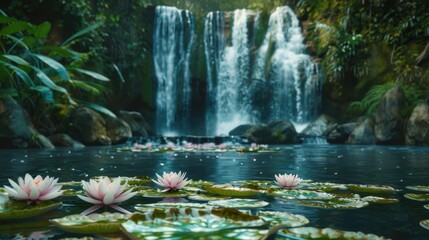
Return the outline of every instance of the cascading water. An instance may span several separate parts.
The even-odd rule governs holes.
[[[154,67],[156,79],[156,114],[157,132],[161,134],[174,134],[187,133],[189,129],[191,97],[191,76],[189,68],[192,48],[195,38],[195,23],[194,16],[188,11],[178,9],[174,7],[158,6],[156,8],[154,29],[153,36],[153,53]]]
[[[207,16],[205,23],[205,30],[204,34],[205,50],[207,65],[207,78],[208,112],[206,120],[207,132],[210,135],[228,134],[229,131],[240,124],[252,122],[251,111],[251,105],[248,87],[250,72],[250,51],[253,37],[249,32],[249,22],[254,21],[255,17],[255,12],[243,9],[232,12],[210,12]]]
[[[253,68],[252,79],[257,80],[262,80],[264,87],[268,93],[260,101],[269,106],[269,108],[264,108],[264,106],[257,106],[261,116],[265,116],[260,120],[265,121],[270,121],[280,119],[288,119],[297,124],[303,124],[307,123],[315,118],[319,112],[321,104],[321,80],[317,66],[312,60],[310,56],[304,53],[305,49],[298,19],[292,10],[288,6],[279,7],[271,15],[269,20],[268,29],[264,40],[257,53]]]

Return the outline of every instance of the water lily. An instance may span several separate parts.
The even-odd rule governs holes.
[[[12,188],[8,186],[4,186],[5,190],[9,196],[17,200],[27,200],[28,203],[35,202],[37,203],[44,200],[50,200],[55,198],[61,195],[63,191],[61,191],[61,186],[57,185],[58,178],[55,179],[47,176],[43,179],[39,174],[34,179],[31,175],[27,173],[24,179],[21,177],[18,178],[18,183],[15,182],[8,178],[10,185],[11,183]]]
[[[128,186],[128,183],[121,185],[121,177],[116,178],[113,182],[107,177],[105,177],[97,181],[91,178],[89,182],[82,181],[83,188],[87,196],[78,195],[78,197],[84,201],[91,203],[96,205],[81,214],[86,215],[98,209],[104,205],[106,205],[126,214],[130,214],[131,213],[115,204],[125,201],[137,194],[136,192],[132,192],[132,188],[125,192]]]
[[[180,170],[178,173],[174,172],[170,172],[170,173],[163,172],[162,178],[160,175],[156,174],[158,179],[159,180],[156,180],[152,179],[153,182],[162,187],[165,188],[162,192],[166,192],[170,190],[177,190],[181,189],[189,183],[190,181],[187,180],[187,177],[185,180],[186,173],[182,173]]]
[[[276,181],[276,183],[280,186],[284,188],[291,189],[296,188],[302,180],[302,179],[297,176],[299,175],[289,174],[278,174],[280,175],[275,175]]]

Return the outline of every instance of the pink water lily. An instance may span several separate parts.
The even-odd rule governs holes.
[[[82,213],[84,215],[88,214],[96,210],[102,206],[105,205],[109,206],[119,211],[129,214],[129,212],[115,204],[125,201],[137,194],[136,192],[132,192],[132,188],[125,192],[128,186],[128,183],[121,185],[121,177],[116,178],[112,183],[108,176],[97,181],[91,178],[89,182],[82,181],[83,188],[87,196],[78,195],[78,197],[84,201],[94,204],[96,205]]]
[[[62,194],[61,186],[57,185],[58,178],[55,179],[48,176],[43,179],[39,174],[34,179],[31,175],[27,173],[24,179],[21,177],[18,178],[18,183],[15,182],[8,178],[10,185],[11,183],[12,188],[8,186],[4,186],[5,190],[9,196],[17,200],[27,200],[28,203],[35,202],[37,203],[41,201],[54,199]]]
[[[299,185],[302,180],[302,179],[297,176],[299,175],[289,174],[278,174],[280,175],[275,175],[276,181],[276,183],[280,186],[284,188],[291,189],[295,188]]]
[[[164,188],[163,192],[165,192],[171,190],[177,190],[181,189],[186,186],[189,182],[187,178],[185,180],[186,174],[187,173],[182,173],[180,170],[178,173],[174,172],[170,172],[170,173],[163,172],[162,178],[160,175],[156,174],[158,179],[159,180],[156,180],[152,179],[153,182],[160,186]]]

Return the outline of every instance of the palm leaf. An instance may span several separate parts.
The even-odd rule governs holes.
[[[55,70],[61,78],[65,80],[70,81],[67,70],[66,69],[62,64],[51,58],[43,55],[35,54],[31,54],[36,57]]]
[[[15,66],[7,62],[3,61],[0,60],[0,64],[1,64],[13,70],[16,75],[23,80],[26,85],[32,87],[30,86],[34,86],[34,83],[30,76],[23,70],[18,67]]]
[[[62,46],[64,46],[68,44],[72,41],[94,30],[104,24],[102,23],[104,22],[98,22],[83,29],[73,35],[64,41],[61,45]]]
[[[45,102],[52,103],[54,103],[53,93],[51,89],[47,87],[43,86],[37,86],[30,88],[41,93],[42,97],[44,98]]]
[[[43,84],[49,88],[53,90],[55,90],[63,93],[67,95],[68,95],[68,91],[65,89],[57,85],[41,70],[35,67],[31,67],[36,71],[36,75]]]
[[[27,61],[20,57],[16,55],[3,54],[5,55],[2,55],[3,57],[8,59],[14,62],[19,65],[24,65],[28,66],[30,65]]]
[[[101,92],[98,88],[91,85],[86,82],[78,80],[71,80],[72,85],[82,90],[90,93],[94,95],[99,95]]]

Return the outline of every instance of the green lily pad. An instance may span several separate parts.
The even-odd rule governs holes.
[[[398,191],[398,190],[390,186],[384,185],[374,185],[354,184],[347,184],[346,186],[349,190],[359,192],[370,193],[374,194],[381,193],[390,193]]]
[[[193,180],[187,184],[187,186],[192,187],[205,188],[207,186],[211,186],[215,184],[212,182],[201,180],[196,180],[198,181]]]
[[[231,197],[225,196],[214,195],[202,194],[194,194],[196,195],[192,195],[188,196],[188,199],[196,201],[210,201],[221,200],[226,199]]]
[[[147,184],[152,182],[151,178],[147,176],[135,176],[133,177],[121,177],[121,184],[124,184],[126,182],[131,186],[138,186]]]
[[[66,216],[62,218],[51,219],[50,221],[55,225],[63,230],[78,233],[82,233],[86,234],[91,233],[103,233],[116,232],[120,231],[120,224],[128,220],[129,216],[123,214],[106,212],[101,214],[91,214],[86,216],[78,214]]]
[[[247,188],[233,187],[235,186],[229,185],[214,185],[212,186],[207,186],[206,189],[209,193],[211,193],[225,196],[236,197],[255,197],[259,195],[260,193],[259,191]]]
[[[308,223],[309,223],[309,220],[305,217],[301,215],[297,215],[288,213],[287,212],[267,211],[259,211],[258,214],[259,217],[270,224],[271,225],[282,225],[288,227],[299,227]]]
[[[424,205],[424,208],[428,210],[429,210],[429,204],[425,204],[427,205]]]
[[[300,189],[307,190],[319,190],[321,191],[328,192],[336,190],[347,190],[347,188],[344,184],[340,184],[327,182],[305,182],[300,184]]]
[[[420,226],[428,230],[429,230],[429,219],[424,220],[420,221]]]
[[[303,200],[312,199],[318,199],[322,200],[331,199],[335,198],[335,195],[329,193],[317,191],[303,190],[276,190],[278,191],[269,192],[268,195],[276,197],[278,197],[286,199],[299,199]]]
[[[367,196],[363,198],[360,199],[362,200],[370,203],[379,204],[390,204],[399,203],[399,200],[397,199],[391,198],[387,198],[372,196]]]
[[[420,194],[408,193],[404,195],[404,197],[412,200],[419,201],[429,201],[429,194]]]
[[[42,201],[37,204],[32,203],[27,205],[27,201],[9,200],[7,195],[1,194],[0,197],[0,220],[22,219],[37,216],[52,210],[59,208],[62,204],[61,202],[49,201]]]
[[[325,208],[345,209],[356,208],[360,208],[364,207],[368,205],[368,202],[357,199],[351,198],[336,198],[338,199],[334,199],[326,201],[310,200],[312,201],[302,201],[295,203],[293,204],[295,204],[312,207]]]
[[[160,209],[179,208],[207,208],[208,206],[207,204],[195,203],[153,203],[151,204],[137,204],[135,207],[136,210],[144,212],[153,210],[154,209]]]
[[[235,239],[258,240],[263,239],[268,234],[268,230],[252,229],[240,229],[224,230],[216,232],[199,232],[196,234],[193,232],[182,232],[168,231],[146,232],[134,226],[130,225],[123,226],[123,231],[132,239],[139,239],[143,240],[148,239],[154,240],[163,239],[173,239],[177,240],[182,239],[208,240],[231,239]],[[133,232],[127,232],[131,230]]]
[[[312,227],[301,227],[297,228],[285,229],[278,231],[279,235],[289,238],[294,239],[325,239],[348,240],[384,240],[387,238],[382,237],[372,234],[366,234],[361,232],[343,231],[330,228],[319,229]]]
[[[415,186],[406,186],[407,189],[418,191],[425,192],[429,192],[429,186],[427,185],[419,185]]]
[[[274,181],[260,180],[237,180],[231,182],[232,185],[237,186],[244,188],[247,188],[255,190],[265,190],[271,187],[275,184]]]
[[[267,206],[269,203],[267,202],[254,199],[225,199],[227,200],[222,200],[212,201],[208,202],[209,205],[222,207],[233,208],[259,208]]]
[[[191,194],[190,193],[182,190],[174,191],[162,192],[155,189],[147,189],[149,190],[138,191],[140,192],[138,193],[143,195],[143,197],[152,198],[171,198],[186,197]]]

